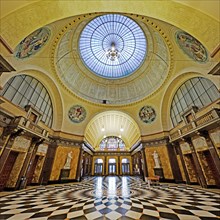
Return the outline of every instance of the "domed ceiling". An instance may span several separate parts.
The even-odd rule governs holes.
[[[169,49],[167,42],[160,33],[161,29],[148,24],[149,20],[144,17],[136,17],[126,14],[101,14],[94,13],[89,18],[84,16],[77,25],[62,31],[57,38],[59,39],[54,52],[56,54],[54,62],[57,76],[65,87],[76,95],[94,103],[116,105],[126,105],[142,99],[157,91],[161,86],[165,80],[167,78],[172,60],[170,56]]]

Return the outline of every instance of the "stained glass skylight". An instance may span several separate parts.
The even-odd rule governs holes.
[[[147,43],[146,38],[143,31],[139,25],[133,20],[128,17],[118,14],[107,14],[102,16],[97,17],[88,23],[82,32],[80,37],[79,44],[79,48],[82,59],[87,67],[94,73],[99,76],[112,79],[124,77],[129,75],[139,68],[143,62],[146,55],[147,47]]]

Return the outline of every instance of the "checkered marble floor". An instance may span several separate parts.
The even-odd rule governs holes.
[[[33,219],[34,220],[44,220],[51,219],[64,220],[75,219],[79,220],[86,219],[102,219],[111,220],[118,219],[125,220],[133,219],[156,220],[179,220],[209,220],[220,219],[220,194],[203,190],[188,186],[182,185],[171,185],[165,184],[149,188],[144,181],[137,177],[121,177],[114,176],[110,177],[93,177],[84,179],[82,182],[78,183],[49,186],[41,186],[33,189],[18,191],[8,195],[0,197],[0,219],[19,220]]]

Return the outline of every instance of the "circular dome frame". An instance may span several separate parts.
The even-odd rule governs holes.
[[[106,14],[94,18],[85,26],[80,35],[79,44],[79,49],[80,55],[85,65],[90,71],[99,76],[111,79],[116,79],[128,76],[136,71],[142,64],[147,54],[147,39],[141,27],[132,19],[126,16],[119,14]]]

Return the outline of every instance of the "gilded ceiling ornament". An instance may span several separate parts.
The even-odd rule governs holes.
[[[156,117],[156,113],[154,109],[150,106],[144,106],[144,108],[143,106],[139,112],[139,116],[142,121],[146,123],[150,123],[154,121]]]
[[[29,57],[33,55],[38,51],[45,45],[48,40],[50,36],[50,31],[49,29],[44,27],[37,30],[32,33],[20,42],[18,46],[15,49],[15,50],[14,54],[16,58],[23,59]]]
[[[86,112],[85,108],[79,105],[76,105],[72,106],[69,110],[68,115],[70,120],[75,123],[79,123],[83,121],[86,117]]]
[[[196,39],[189,34],[185,32],[181,31],[177,31],[175,37],[176,37],[176,41],[180,48],[192,59],[199,62],[206,62],[208,57],[207,52],[204,46]]]

